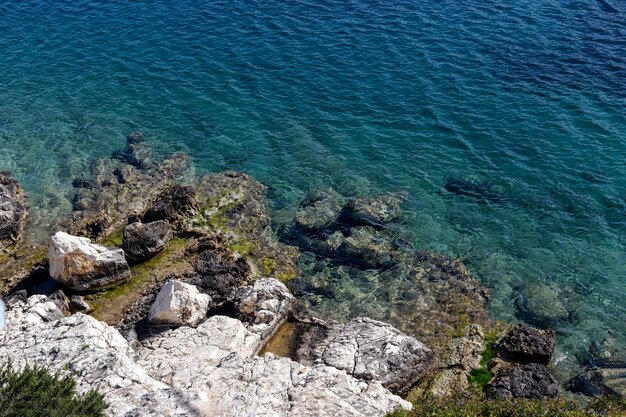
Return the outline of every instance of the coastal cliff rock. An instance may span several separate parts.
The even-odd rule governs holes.
[[[248,331],[240,321],[225,316],[213,316],[197,328],[185,327],[166,331],[132,346],[113,328],[81,313],[59,319],[58,307],[43,296],[33,296],[26,302],[18,301],[8,310],[6,326],[0,332],[0,359],[11,358],[17,366],[40,364],[51,370],[74,375],[80,393],[96,387],[102,392],[110,406],[107,412],[109,416],[240,416],[252,413],[261,416],[381,416],[397,408],[410,408],[409,404],[390,393],[377,382],[361,381],[336,368],[325,366],[306,367],[287,358],[279,358],[271,354],[260,357],[254,355],[261,337]]]
[[[122,248],[128,261],[134,263],[140,262],[150,258],[161,252],[172,238],[173,234],[169,223],[164,220],[159,220],[147,223],[134,222],[125,227],[123,231],[123,239]]]
[[[150,310],[148,318],[149,323],[155,325],[182,326],[197,326],[205,319],[212,300],[208,295],[200,293],[196,287],[176,280],[170,280],[164,284]]]
[[[78,291],[92,291],[116,285],[130,278],[131,274],[129,266],[121,249],[109,249],[103,246],[92,243],[90,239],[70,235],[63,232],[57,232],[51,239],[49,249],[50,276],[69,288]]]
[[[191,219],[195,214],[197,206],[196,193],[193,187],[175,184],[167,189],[160,195],[159,195],[154,203],[143,216],[143,222],[152,222],[160,220],[168,221],[174,228],[183,230],[189,227]]]
[[[9,173],[4,172],[0,172],[0,250],[16,243],[23,229],[28,213],[27,211],[28,205],[24,191],[17,181],[11,177]]]
[[[384,386],[394,392],[403,393],[407,391],[431,369],[434,357],[434,352],[415,339],[402,333],[388,324],[359,316],[345,324],[330,322],[323,325],[311,326],[309,333],[302,337],[302,343],[298,351],[298,360],[305,364],[323,364],[344,370],[349,374],[361,379],[381,381]]]

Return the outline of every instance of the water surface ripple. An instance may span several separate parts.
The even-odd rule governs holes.
[[[560,351],[574,354],[612,334],[620,346],[626,343],[626,25],[626,2],[614,0],[429,1],[417,0],[375,1],[352,0],[284,1],[267,0],[90,1],[6,0],[0,6],[0,169],[12,170],[31,196],[35,221],[42,224],[70,209],[71,179],[86,171],[91,161],[122,146],[126,132],[143,129],[161,155],[177,150],[191,153],[200,171],[244,170],[269,185],[277,222],[287,222],[299,200],[312,188],[332,186],[348,196],[403,189],[409,193],[407,223],[418,247],[460,257],[493,292],[492,311],[499,318],[515,321],[518,303],[539,301],[567,312],[567,319],[558,321]],[[450,177],[486,184],[503,199],[487,205],[446,192],[442,187]],[[333,305],[353,302],[348,298],[324,301],[315,307],[330,312]]]

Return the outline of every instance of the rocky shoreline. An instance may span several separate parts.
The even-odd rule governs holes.
[[[0,361],[10,359],[20,366],[36,363],[74,376],[80,390],[99,389],[105,396],[111,416],[190,415],[212,416],[271,415],[381,415],[412,405],[403,399],[427,394],[446,396],[468,388],[486,374],[484,391],[492,398],[554,399],[562,390],[548,368],[555,350],[556,334],[523,325],[511,326],[491,321],[487,309],[489,294],[459,261],[415,249],[399,227],[401,195],[347,198],[331,190],[315,190],[301,203],[291,227],[278,235],[272,228],[266,197],[266,187],[244,173],[224,172],[197,178],[189,158],[179,153],[159,163],[151,158],[142,133],[128,135],[126,148],[94,163],[89,177],[75,179],[74,213],[54,226],[55,232],[49,243],[30,243],[23,232],[29,210],[23,189],[8,173],[0,173],[0,277],[7,310],[6,325],[0,332]],[[566,383],[571,391],[588,395],[624,396],[626,363],[602,350],[586,371]],[[372,290],[350,295],[378,307],[370,318],[351,310],[334,320],[314,312],[315,301],[340,296],[346,278],[368,282]]]

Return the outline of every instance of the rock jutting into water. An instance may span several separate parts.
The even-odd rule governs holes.
[[[28,205],[24,191],[17,181],[11,177],[9,173],[5,172],[0,172],[0,250],[16,243],[20,236],[24,226],[28,213],[27,211]]]
[[[5,289],[14,290],[7,298],[7,327],[0,331],[0,359],[13,358],[17,365],[41,364],[56,372],[74,374],[80,392],[97,387],[111,406],[107,415],[232,416],[253,413],[259,416],[382,416],[395,409],[411,407],[398,394],[426,392],[444,396],[469,387],[468,376],[480,367],[486,329],[493,327],[486,310],[488,295],[460,261],[416,250],[402,231],[401,195],[347,198],[331,190],[310,193],[296,214],[292,230],[284,237],[291,245],[277,239],[272,229],[264,185],[246,175],[234,172],[217,173],[195,179],[184,155],[158,163],[148,158],[142,134],[129,134],[127,148],[111,160],[95,161],[90,186],[77,189],[76,212],[60,224],[74,235],[60,232],[52,236],[47,261],[45,247],[32,249],[42,257],[21,266],[26,272],[14,274]],[[554,333],[516,326],[499,341],[500,355],[489,367],[495,375],[486,390],[496,397],[548,398],[557,394],[558,386],[545,367],[554,349]],[[349,277],[355,296],[349,314],[329,314],[310,295],[322,292],[339,306],[342,288],[322,277]],[[80,296],[75,292],[94,291],[107,287],[113,289]],[[14,258],[0,272],[17,265]]]

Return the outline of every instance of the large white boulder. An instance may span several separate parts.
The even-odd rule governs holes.
[[[125,281],[130,278],[131,274],[129,266],[121,249],[110,249],[100,245],[92,243],[90,239],[71,235],[63,232],[58,232],[51,238],[49,249],[50,276],[69,288],[78,291],[91,291],[110,287]]]
[[[202,322],[206,317],[209,308],[212,301],[209,295],[200,293],[197,287],[177,280],[170,280],[164,284],[150,310],[148,318],[149,323],[155,325],[184,326],[196,326]]]

